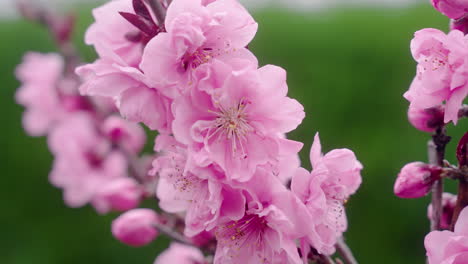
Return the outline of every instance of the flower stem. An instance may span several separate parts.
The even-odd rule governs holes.
[[[444,127],[438,129],[428,144],[428,150],[429,162],[434,165],[442,167],[444,166],[445,148],[449,141],[450,141],[450,137],[446,135],[446,131]],[[443,184],[443,180],[441,179],[434,182],[432,189],[432,202],[433,214],[431,218],[431,230],[440,230],[440,222],[442,210],[442,202]]]
[[[166,226],[158,224],[155,224],[154,227],[161,233],[167,236],[173,240],[180,243],[191,246],[194,246],[194,244],[189,240],[179,233],[172,229]]]
[[[342,257],[345,264],[359,264],[353,255],[353,254],[351,250],[344,240],[342,236],[341,238],[338,239],[336,246],[338,252],[341,256]]]

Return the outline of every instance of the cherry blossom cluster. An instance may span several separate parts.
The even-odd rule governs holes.
[[[409,122],[419,130],[432,133],[432,140],[428,143],[429,153],[429,163],[419,162],[412,162],[404,166],[398,176],[394,186],[394,193],[401,198],[418,198],[426,195],[432,191],[432,201],[428,209],[428,217],[431,222],[431,232],[426,236],[425,245],[429,264],[445,264],[468,263],[468,235],[466,227],[468,223],[468,131],[459,141],[456,153],[458,164],[453,166],[445,158],[445,148],[452,138],[446,134],[446,128],[451,122],[456,126],[460,118],[468,117],[468,106],[463,104],[468,95],[468,24],[466,19],[468,14],[468,5],[467,1],[451,0],[432,0],[433,7],[451,19],[450,30],[448,34],[436,29],[428,28],[417,31],[411,43],[411,52],[417,63],[416,75],[409,89],[403,96],[410,102],[408,113]],[[459,181],[458,195],[443,192],[443,182],[446,178]]]
[[[77,79],[65,73],[65,59],[58,54],[53,53],[45,54],[30,52],[25,55],[22,63],[17,69],[16,73],[17,77],[22,83],[16,94],[16,100],[26,108],[23,118],[23,124],[29,135],[36,136],[48,135],[48,145],[54,156],[54,164],[49,177],[52,184],[64,190],[64,199],[67,205],[74,207],[80,207],[86,204],[91,203],[99,213],[106,213],[112,210],[127,210],[137,207],[145,192],[142,184],[143,178],[139,178],[142,174],[129,176],[129,168],[135,165],[129,164],[129,157],[135,157],[135,162],[144,162],[136,159],[146,140],[144,130],[138,125],[127,121],[115,114],[115,108],[112,102],[104,98],[87,98],[79,95]]]
[[[350,149],[335,149],[323,155],[319,137],[317,132],[310,153],[311,172],[301,167],[298,155],[304,144],[287,138],[286,134],[297,128],[305,117],[304,108],[297,100],[288,97],[287,75],[284,69],[273,65],[259,66],[257,59],[248,48],[259,26],[245,8],[236,0],[113,0],[93,10],[94,22],[86,31],[85,42],[95,48],[99,58],[91,64],[83,64],[71,72],[64,71],[63,59],[53,54],[27,54],[25,61],[18,69],[18,78],[23,84],[18,93],[18,101],[26,107],[24,122],[26,130],[35,135],[48,135],[50,148],[55,157],[51,178],[53,184],[64,189],[65,201],[73,207],[91,203],[101,214],[113,210],[126,211],[112,223],[112,232],[117,239],[131,246],[140,246],[150,243],[162,232],[177,241],[156,259],[155,263],[310,263],[335,263],[331,257],[338,248],[345,263],[356,263],[341,237],[347,228],[345,203],[360,186],[362,165]],[[146,138],[138,122],[159,133],[154,142],[155,155],[148,167],[147,158],[138,158]],[[157,197],[159,209],[135,208],[142,197]]]

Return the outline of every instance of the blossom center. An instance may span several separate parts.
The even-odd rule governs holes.
[[[443,50],[434,50],[431,55],[426,57],[421,64],[422,66],[423,67],[419,68],[419,73],[421,74],[429,70],[432,71],[437,71],[441,68],[443,68],[447,65],[448,61],[448,57],[447,56],[444,52]]]
[[[249,103],[244,100],[240,100],[238,104],[232,107],[226,108],[222,106],[218,106],[219,111],[211,111],[217,116],[214,122],[214,128],[213,132],[208,136],[211,137],[217,135],[223,137],[227,140],[231,142],[231,146],[233,153],[238,153],[240,150],[240,154],[246,159],[246,154],[245,150],[244,145],[247,139],[246,135],[253,130],[248,121],[248,116],[246,113],[246,109]]]
[[[216,237],[220,246],[226,247],[231,251],[232,257],[236,256],[233,254],[243,254],[239,251],[243,249],[252,250],[255,252],[261,253],[263,251],[257,251],[264,246],[264,230],[268,227],[265,219],[256,215],[246,215],[241,220],[229,222],[226,224],[218,227],[215,232]],[[264,256],[258,256],[260,259],[265,260]]]
[[[195,69],[201,65],[205,63],[206,63],[210,62],[213,57],[212,50],[211,48],[199,48],[194,52],[190,54],[191,53],[188,53],[183,57],[182,62],[182,68],[187,71],[190,66],[193,69]]]

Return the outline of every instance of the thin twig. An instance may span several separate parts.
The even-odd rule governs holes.
[[[444,166],[445,148],[449,141],[450,141],[450,137],[446,136],[445,129],[444,127],[437,129],[435,136],[433,134],[433,139],[428,142],[428,152],[429,160],[430,164],[436,165],[442,167]],[[442,211],[442,203],[443,183],[443,179],[441,179],[436,181],[433,185],[432,190],[432,202],[433,214],[431,217],[431,230],[440,230],[440,222]]]
[[[320,255],[319,262],[321,264],[336,264],[330,256]]]
[[[344,240],[342,236],[341,238],[338,239],[336,246],[338,252],[341,256],[342,257],[345,264],[359,264],[353,255],[353,254],[351,250]]]
[[[187,245],[196,247],[192,242],[179,233],[172,229],[166,226],[158,224],[155,224],[154,227],[161,233],[167,236],[173,240],[180,243]]]

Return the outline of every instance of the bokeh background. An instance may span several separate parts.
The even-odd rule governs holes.
[[[414,32],[425,27],[432,27],[447,30],[448,20],[436,11],[425,1],[394,7],[379,5],[340,6],[338,2],[333,7],[321,5],[319,9],[287,8],[283,5],[269,6],[263,0],[262,8],[252,8],[253,15],[260,25],[256,39],[250,46],[262,64],[277,64],[287,69],[291,96],[300,100],[305,107],[307,116],[303,123],[290,137],[305,142],[302,156],[305,168],[310,168],[307,156],[314,133],[320,131],[324,150],[342,147],[352,148],[365,167],[362,187],[347,205],[349,228],[346,237],[360,263],[409,263],[424,263],[423,239],[429,227],[426,210],[429,199],[405,200],[396,198],[392,192],[394,180],[399,170],[405,163],[416,160],[426,160],[426,143],[429,136],[412,128],[406,120],[407,102],[401,97],[414,76],[415,65],[409,50],[409,43]],[[67,208],[62,201],[61,191],[48,184],[48,173],[51,168],[52,157],[48,151],[45,138],[31,138],[24,133],[21,124],[22,108],[14,103],[14,92],[19,85],[13,74],[15,66],[19,63],[24,52],[30,50],[45,52],[54,51],[54,46],[44,29],[15,17],[10,3],[0,0],[0,4],[4,9],[0,21],[0,125],[0,170],[1,174],[0,209],[0,264],[18,264],[151,263],[168,241],[162,237],[151,245],[137,249],[128,247],[113,239],[110,232],[110,224],[115,215],[100,216],[90,207],[75,209]],[[79,14],[75,40],[80,52],[88,62],[95,57],[93,50],[83,44],[83,32],[92,21],[90,10],[97,3],[81,4],[74,9]],[[455,142],[468,127],[465,120],[456,129],[450,128],[448,133],[455,137],[449,145],[448,159],[454,161]],[[448,184],[448,189],[455,190],[453,184]],[[155,206],[152,200],[146,206]]]

